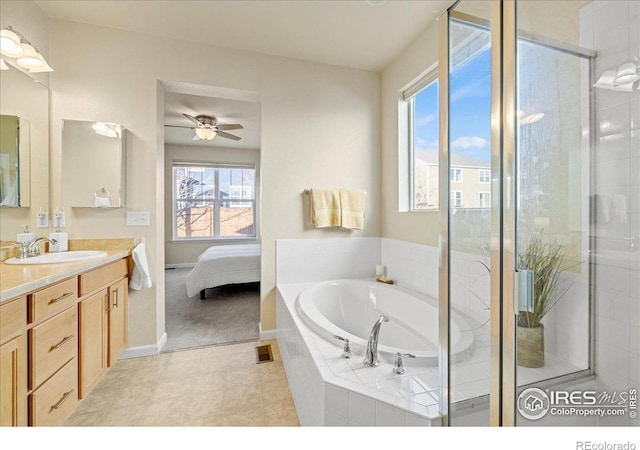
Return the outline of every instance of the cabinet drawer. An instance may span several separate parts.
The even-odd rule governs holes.
[[[4,341],[5,338],[17,333],[26,326],[26,302],[25,297],[24,297],[4,302],[0,305],[0,342]]]
[[[31,294],[30,299],[30,322],[32,323],[63,310],[76,303],[78,296],[78,285],[77,278],[75,277],[53,285]]]
[[[118,280],[128,275],[128,267],[125,259],[121,259],[104,266],[95,269],[80,275],[80,295],[83,296],[103,287],[105,287]]]
[[[77,338],[77,307],[72,307],[67,310],[30,330],[30,358],[31,362],[30,379],[30,389],[37,387],[71,359],[77,356],[78,343]]]
[[[42,386],[30,395],[31,426],[54,426],[61,425],[71,414],[75,409],[78,403],[77,386],[77,378],[78,374],[77,365],[77,359],[75,358],[70,361]]]

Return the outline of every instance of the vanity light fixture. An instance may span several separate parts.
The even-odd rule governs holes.
[[[9,70],[9,68],[7,64],[6,64],[2,58],[0,58],[0,70]]]
[[[45,72],[49,72],[53,71],[42,55],[33,46],[24,36],[10,27],[0,30],[0,54],[6,57],[15,59],[15,63],[22,68],[27,69],[32,73]]]
[[[640,65],[637,58],[635,58],[622,64],[616,69],[606,70],[600,77],[593,87],[616,91],[627,92],[632,92],[634,84],[640,79]],[[640,90],[640,83],[637,89]]]
[[[211,140],[216,136],[217,132],[214,130],[207,128],[196,128],[195,131],[196,135],[193,140],[199,140],[197,139],[206,140]]]

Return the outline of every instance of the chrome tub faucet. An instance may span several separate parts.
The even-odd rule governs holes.
[[[383,322],[389,322],[389,318],[381,314],[373,326],[368,340],[366,349],[365,353],[364,364],[370,367],[376,367],[379,365],[378,356],[378,351],[377,351],[380,328]]]

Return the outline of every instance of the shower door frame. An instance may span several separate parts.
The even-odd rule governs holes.
[[[439,335],[440,351],[439,366],[441,385],[439,402],[443,426],[449,426],[451,405],[449,392],[451,384],[450,369],[450,241],[449,119],[450,59],[449,38],[451,18],[486,28],[490,31],[492,55],[491,110],[491,178],[490,303],[490,383],[489,404],[490,426],[516,426],[517,365],[516,360],[516,326],[517,310],[515,297],[517,218],[517,53],[518,38],[583,58],[589,58],[589,86],[593,85],[595,74],[595,51],[557,41],[528,32],[517,32],[517,0],[491,0],[491,22],[453,10],[463,0],[455,0],[439,18],[439,103],[440,107],[439,142],[440,244],[439,269]],[[590,285],[594,274],[594,267],[590,259],[588,272],[589,280],[589,369],[554,378],[555,382],[594,374],[595,360],[594,336],[595,330],[595,311],[593,290]],[[591,88],[589,99],[590,164],[594,160],[595,140],[594,93]],[[594,239],[591,230],[595,211],[590,207],[589,218],[589,249],[594,250]],[[590,195],[594,190],[595,179],[592,164],[589,170]]]

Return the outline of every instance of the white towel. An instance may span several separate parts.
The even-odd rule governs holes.
[[[135,290],[140,290],[143,288],[149,288],[153,285],[150,277],[147,258],[145,248],[145,244],[141,243],[134,248],[132,254],[134,265],[133,273],[130,280],[129,287]]]

